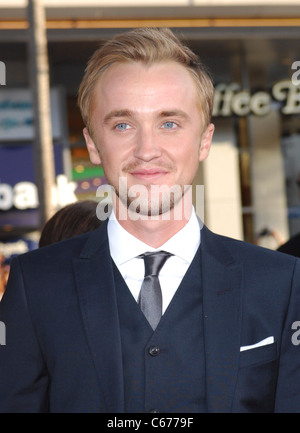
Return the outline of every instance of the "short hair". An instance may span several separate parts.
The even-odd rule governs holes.
[[[211,77],[207,69],[202,63],[199,57],[188,47],[182,44],[170,29],[166,28],[139,28],[117,35],[105,43],[96,50],[88,62],[83,79],[80,85],[78,95],[78,103],[84,123],[91,134],[92,131],[91,116],[93,93],[94,88],[102,74],[105,70],[115,63],[136,62],[140,62],[146,65],[166,61],[174,61],[184,66],[190,73],[196,84],[198,91],[199,106],[204,124],[204,129],[210,123],[213,107],[214,89]]]
[[[57,211],[46,223],[41,233],[39,243],[39,247],[43,247],[67,239],[74,237],[80,234],[86,233],[97,229],[101,224],[101,223],[96,214],[96,210],[98,202],[91,200],[83,200],[65,206]]]

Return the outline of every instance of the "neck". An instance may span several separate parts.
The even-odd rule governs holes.
[[[184,197],[174,207],[169,213],[160,215],[147,217],[136,213],[130,213],[118,199],[115,202],[114,210],[117,220],[124,229],[141,241],[154,248],[158,248],[185,226],[191,217],[193,208],[190,200],[185,200]]]

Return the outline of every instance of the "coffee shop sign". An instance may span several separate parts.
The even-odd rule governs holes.
[[[215,86],[215,94],[213,112],[214,117],[244,116],[251,114],[258,116],[264,116],[270,112],[273,100],[279,103],[282,114],[289,115],[300,113],[300,84],[290,80],[283,80],[274,84],[270,93],[265,91],[258,91],[252,94],[246,90],[241,90],[240,85],[236,83],[228,83],[230,84],[220,83]]]

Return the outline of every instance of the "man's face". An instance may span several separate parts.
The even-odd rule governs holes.
[[[151,186],[165,186],[166,191],[175,185],[177,193],[173,195],[171,207],[180,199],[185,185],[191,185],[197,171],[199,162],[204,160],[208,154],[214,129],[212,124],[204,131],[197,96],[196,86],[189,72],[182,66],[174,62],[157,63],[148,67],[139,62],[115,64],[106,70],[94,89],[91,114],[93,128],[92,137],[85,128],[84,134],[92,163],[102,164],[106,178],[118,193],[120,181],[125,182],[128,190],[139,189],[140,213],[149,214],[150,202],[155,200],[150,192]],[[158,213],[162,213],[163,203],[169,197],[163,198],[166,193],[159,193],[160,203]],[[121,201],[131,201],[120,196]],[[147,195],[142,191],[148,191]]]

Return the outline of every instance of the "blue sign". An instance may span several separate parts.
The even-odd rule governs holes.
[[[12,145],[0,145],[0,228],[6,226],[29,228],[34,228],[38,226],[38,196],[37,187],[35,181],[34,164],[33,144]],[[55,166],[56,176],[63,173],[62,146],[58,143],[54,143]]]

